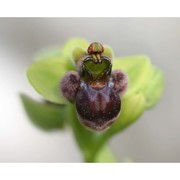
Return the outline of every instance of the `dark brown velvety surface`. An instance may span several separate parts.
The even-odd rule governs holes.
[[[103,88],[99,90],[95,90],[85,83],[81,82],[81,85],[79,90],[76,96],[76,107],[77,113],[81,122],[90,128],[96,130],[101,130],[112,124],[119,114],[121,107],[121,101],[119,95],[112,88],[107,85]]]

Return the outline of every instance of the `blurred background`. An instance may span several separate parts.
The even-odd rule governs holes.
[[[97,41],[108,44],[113,48],[116,56],[125,56],[139,54],[144,54],[148,55],[156,66],[163,70],[165,77],[165,90],[162,98],[156,107],[146,112],[141,118],[122,133],[113,137],[110,142],[112,148],[116,156],[119,161],[127,161],[131,159],[136,162],[180,162],[180,102],[179,98],[180,88],[179,80],[180,74],[180,18],[18,18],[1,18],[0,21],[0,120],[0,162],[81,162],[82,158],[70,129],[59,131],[47,132],[39,129],[28,119],[18,94],[22,92],[38,100],[41,98],[31,87],[26,78],[25,73],[26,67],[32,63],[33,56],[36,52],[45,47],[63,44],[67,40],[72,37],[82,37],[92,41]]]

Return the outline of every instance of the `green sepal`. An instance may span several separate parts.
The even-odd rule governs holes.
[[[124,96],[129,96],[132,94],[139,92],[141,92],[141,89],[143,89],[147,82],[148,77],[149,79],[149,74],[151,73],[151,69],[152,67],[150,61],[148,57],[143,55],[139,55],[135,56],[131,56],[119,58],[115,58],[113,62],[113,70],[118,69],[120,69],[127,74],[128,80],[128,88]]]
[[[133,94],[129,97],[126,98],[126,97],[122,99],[122,105],[120,115],[116,121],[110,128],[107,132],[110,136],[110,134],[112,135],[121,131],[128,127],[131,124],[137,120],[144,112],[146,108],[146,103],[144,95],[141,93],[137,93],[139,94]]]
[[[65,98],[63,96],[60,89],[60,82],[62,78],[67,72],[71,70],[75,70],[75,67],[67,61],[62,58],[57,57],[55,58],[50,59],[43,61],[39,61],[34,63],[30,66],[28,67],[27,72],[27,77],[30,83],[39,94],[41,95],[48,101],[59,104],[66,104],[67,102]]]
[[[142,88],[142,91],[144,94],[146,101],[146,108],[148,108],[148,109],[153,107],[160,99],[163,93],[164,85],[164,76],[161,70],[154,66],[152,66],[151,73],[151,74],[147,80],[146,87],[145,85],[143,90]]]
[[[67,115],[66,111],[67,107],[63,105],[57,105],[45,102],[39,102],[34,100],[26,95],[22,94],[21,95],[21,99],[22,101],[27,114],[32,122],[40,128],[46,130],[53,130],[62,129],[67,121]]]

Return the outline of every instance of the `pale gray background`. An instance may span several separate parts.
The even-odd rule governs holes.
[[[180,103],[179,99],[180,87],[179,83],[180,75],[180,19],[176,18],[89,18],[91,19],[83,18],[50,18],[42,19],[38,18],[30,19],[15,19],[0,19],[0,122],[0,162],[77,162],[82,161],[81,155],[74,141],[71,131],[57,132],[48,133],[40,130],[30,122],[25,113],[19,98],[18,93],[23,92],[37,99],[40,98],[27,82],[25,76],[25,69],[32,61],[33,54],[43,47],[62,44],[69,38],[74,36],[83,37],[91,41],[97,41],[108,44],[114,49],[116,56],[123,56],[137,54],[146,54],[151,58],[153,63],[164,71],[165,79],[165,90],[161,102],[153,109],[147,112],[134,124],[121,134],[115,136],[110,143],[119,161],[128,160],[130,158],[137,162],[180,162]]]

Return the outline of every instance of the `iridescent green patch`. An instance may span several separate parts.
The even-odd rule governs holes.
[[[83,64],[84,64],[85,71],[86,71],[90,72],[93,78],[93,79],[97,79],[101,77],[111,69],[111,62],[108,60],[102,58],[102,63],[95,63],[93,59],[91,59],[86,61],[85,60]]]

